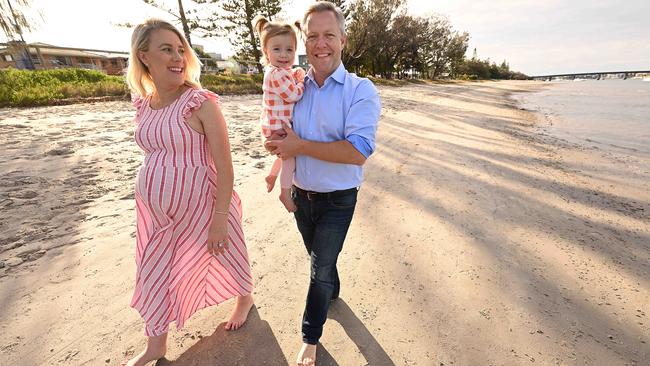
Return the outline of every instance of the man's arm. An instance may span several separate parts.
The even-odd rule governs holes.
[[[306,155],[321,160],[336,163],[362,165],[366,162],[366,157],[362,154],[347,140],[342,140],[331,142],[319,142],[306,140],[299,137],[287,126],[284,127],[287,134],[285,138],[281,140],[269,140],[265,142],[266,147],[276,155],[283,159],[294,157],[297,155]]]
[[[381,108],[379,97],[377,91],[372,83],[366,79],[355,90],[355,97],[351,106],[345,117],[345,139],[336,141],[328,142],[313,141],[302,139],[293,132],[289,126],[283,126],[287,134],[284,140],[266,141],[266,149],[284,159],[290,158],[298,155],[306,155],[323,161],[346,164],[363,165],[368,157],[373,153],[375,144],[375,136]]]

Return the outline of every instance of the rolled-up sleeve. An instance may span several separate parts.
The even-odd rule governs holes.
[[[376,89],[372,83],[368,79],[363,79],[359,84],[356,89],[352,103],[345,119],[345,139],[349,142],[367,159],[374,151],[375,147],[375,139],[381,108],[380,98]]]

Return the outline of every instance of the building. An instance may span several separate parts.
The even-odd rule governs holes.
[[[298,55],[298,66],[302,68],[307,71],[308,69],[309,71],[309,63],[307,57],[307,55]]]
[[[39,70],[65,68],[79,68],[103,71],[110,75],[121,75],[127,66],[128,57],[128,53],[98,50],[62,47],[41,43],[37,43],[25,44],[21,42],[12,42],[7,44],[0,44],[4,48],[0,48],[0,68],[34,69]],[[26,50],[30,50],[28,58]]]

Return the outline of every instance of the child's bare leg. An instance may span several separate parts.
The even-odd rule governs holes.
[[[282,160],[278,158],[274,161],[269,174],[265,179],[267,186],[267,192],[271,192],[273,189],[277,178],[281,168]]]
[[[274,188],[277,177],[278,176],[272,175],[268,175],[265,179],[267,187],[267,192],[271,192],[273,189]]]
[[[291,189],[295,167],[295,158],[290,158],[282,161],[282,169],[280,175],[281,193],[279,198],[289,213],[290,212],[295,212],[297,208],[291,196]]]
[[[287,210],[287,211],[291,213],[296,212],[297,208],[291,196],[291,189],[289,188],[282,188],[281,191],[279,198]]]

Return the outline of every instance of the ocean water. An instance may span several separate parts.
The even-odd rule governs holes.
[[[606,150],[646,157],[650,156],[650,82],[638,79],[614,80],[595,80],[548,82],[546,88],[538,92],[520,94],[518,98],[523,107],[540,112],[545,115],[549,123],[545,128],[549,134],[574,143],[596,147]]]

